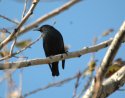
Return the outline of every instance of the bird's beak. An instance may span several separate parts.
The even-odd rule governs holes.
[[[40,28],[37,28],[32,31],[40,31]]]

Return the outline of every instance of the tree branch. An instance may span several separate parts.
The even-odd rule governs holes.
[[[28,0],[25,0],[24,5],[23,11],[22,14],[22,19],[24,17],[27,9],[27,6]]]
[[[70,0],[70,1],[58,8],[44,15],[38,19],[33,23],[21,30],[19,33],[22,34],[34,28],[35,27],[36,27],[41,23],[54,16],[68,9],[68,8],[81,1],[82,0]]]
[[[16,55],[22,52],[28,48],[32,46],[31,45],[35,44],[35,43],[41,39],[42,35],[40,35],[37,39],[25,47],[21,49],[16,52],[12,53],[10,56],[10,54],[1,58],[0,57],[0,61],[8,59],[15,56]]]
[[[85,54],[98,51],[103,48],[105,48],[109,46],[112,41],[112,39],[109,40],[104,42],[93,46],[87,47],[85,47],[85,48],[78,51],[72,52],[70,52],[66,53],[53,56],[42,59],[36,59],[26,60],[18,62],[14,62],[12,63],[10,62],[7,64],[0,63],[0,70],[8,69],[15,68],[19,68],[33,66],[42,64],[46,64],[61,60],[73,58],[78,57]]]
[[[78,73],[71,77],[65,79],[57,82],[51,83],[43,87],[41,87],[35,90],[29,92],[23,95],[21,98],[25,98],[40,91],[47,89],[51,87],[60,86],[66,83],[72,81],[70,80],[76,79],[76,78],[81,76],[82,75],[80,71],[79,73]]]
[[[35,9],[36,6],[39,1],[40,0],[33,0],[32,3],[32,4],[29,10],[25,16],[22,20],[21,22],[11,35],[8,36],[5,40],[0,43],[0,49],[1,49],[10,41],[14,38],[15,38],[15,35],[16,37],[18,33],[23,25],[28,19],[32,14],[34,9]]]
[[[21,25],[18,26],[17,29],[15,29],[15,30],[10,36],[5,39],[7,40],[4,40],[4,41],[0,43],[0,49],[2,49],[2,47],[3,47],[9,42],[12,40],[13,40],[14,37],[11,36],[15,35],[16,31],[17,33],[17,30],[19,31],[18,32],[18,36],[25,33],[26,32],[34,28],[35,27],[36,27],[41,23],[54,16],[64,11],[73,5],[79,2],[80,1],[82,0],[70,0],[70,1],[58,8],[47,14],[46,14],[40,18],[35,21],[35,22],[24,28],[24,29],[19,30],[18,29],[19,29],[20,29],[20,26],[21,26],[25,23],[27,19],[24,19],[28,16],[26,14],[25,16],[21,23],[20,22]],[[36,3],[33,3],[30,9],[30,11],[33,7],[33,10],[36,5]],[[33,0],[36,1],[40,1],[38,0]],[[28,12],[30,12],[29,10]],[[32,14],[31,12],[30,14]]]
[[[99,92],[102,87],[102,83],[104,76],[107,71],[109,66],[111,65],[112,61],[114,58],[118,50],[119,49],[122,42],[125,36],[125,22],[124,22],[121,27],[120,29],[114,38],[111,44],[111,45],[108,50],[101,64],[101,66],[100,66],[96,75],[95,81],[93,81],[94,83],[93,82],[91,86],[95,85],[94,86],[93,88],[90,87],[92,93],[88,94],[89,93],[84,93],[86,94],[82,97],[85,98],[93,98],[91,97],[96,98],[97,98],[97,96]],[[94,93],[94,97],[93,95]]]
[[[105,73],[106,73],[114,58],[118,51],[118,50],[120,47],[125,36],[125,21],[124,21],[120,29],[120,30],[115,36],[111,44],[104,57],[100,66],[98,70],[95,79],[96,77],[95,85],[95,89],[93,89],[94,93],[94,94],[93,98],[97,98],[97,95],[101,88],[102,82],[105,75]]]
[[[103,86],[101,91],[99,92],[104,92],[100,94],[102,95],[98,95],[97,98],[105,98],[110,95],[121,87],[125,84],[125,64],[120,70],[113,75],[108,79],[103,82],[102,85]]]
[[[122,68],[115,73],[109,78],[107,80],[103,81],[102,86],[102,90],[101,88],[98,94],[97,93],[97,98],[106,98],[114,92],[124,85],[125,81],[125,64]],[[86,91],[85,96],[84,94],[82,98],[91,98],[93,94],[94,84],[94,82],[93,82],[90,88]]]
[[[7,17],[0,14],[0,17],[4,19],[17,25],[20,24],[18,22],[11,19]]]

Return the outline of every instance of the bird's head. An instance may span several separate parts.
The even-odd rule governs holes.
[[[45,25],[41,26],[41,27],[34,30],[35,31],[41,31],[39,32],[45,33],[50,32],[48,31],[52,29],[50,28],[54,28],[52,26],[48,25]]]

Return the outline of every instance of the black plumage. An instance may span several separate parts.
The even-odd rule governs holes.
[[[64,44],[63,38],[60,32],[53,27],[49,25],[44,25],[39,28],[37,30],[43,33],[43,46],[45,53],[46,57],[55,55],[65,53]],[[51,68],[52,76],[59,76],[58,62],[54,62],[51,64],[49,64],[50,70]],[[62,60],[62,68],[64,69],[65,64],[65,60]]]

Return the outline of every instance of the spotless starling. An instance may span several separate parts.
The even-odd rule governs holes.
[[[36,30],[39,31],[43,33],[43,46],[45,53],[46,57],[47,57],[55,55],[65,53],[64,44],[63,38],[60,32],[52,26],[48,25],[44,25],[42,26]],[[59,62],[54,62],[51,64],[49,64],[50,69],[52,73],[52,76],[59,76],[59,72],[58,65]],[[66,60],[62,60],[62,67],[64,70],[65,61]]]

